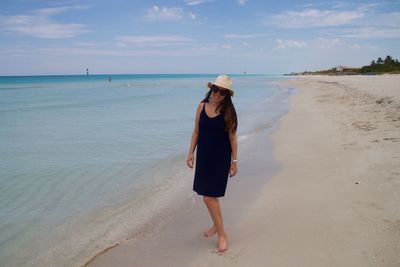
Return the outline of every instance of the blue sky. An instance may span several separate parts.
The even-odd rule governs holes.
[[[369,64],[371,60],[388,55],[400,59],[400,1],[305,1],[207,0],[148,1],[94,0],[87,1],[67,0],[56,1],[24,0],[2,0],[0,4],[0,75],[83,74],[88,67],[92,73],[106,74],[123,73],[243,73],[281,74],[296,71],[313,70],[333,67],[338,65],[359,66]]]

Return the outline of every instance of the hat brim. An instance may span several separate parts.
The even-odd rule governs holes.
[[[231,89],[218,85],[215,84],[211,82],[208,82],[208,88],[211,88],[212,85],[215,85],[219,87],[230,91],[232,97],[234,95],[234,91]]]

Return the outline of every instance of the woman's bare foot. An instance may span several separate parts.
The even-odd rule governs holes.
[[[218,245],[217,252],[220,253],[224,253],[228,248],[228,237],[225,232],[225,234],[224,235],[218,236]]]
[[[207,237],[209,237],[213,235],[217,232],[217,228],[214,226],[212,227],[206,231],[204,232],[204,236]]]

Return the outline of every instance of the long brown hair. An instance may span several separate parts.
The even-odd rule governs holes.
[[[238,124],[236,111],[232,102],[231,95],[232,94],[226,94],[226,95],[219,106],[217,107],[216,112],[218,109],[220,113],[224,113],[224,119],[226,124],[225,131],[229,132],[233,134],[236,133]],[[206,93],[205,97],[202,102],[209,102],[212,90],[211,89]]]

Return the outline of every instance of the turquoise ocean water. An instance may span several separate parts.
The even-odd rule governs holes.
[[[150,205],[163,209],[162,203],[154,203],[155,196],[179,184],[180,179],[189,179],[185,160],[193,128],[195,110],[207,91],[206,83],[215,79],[215,75],[92,75],[81,76],[0,77],[0,261],[2,266],[75,266],[83,263],[100,251],[116,242],[129,237],[158,210]],[[251,133],[263,127],[273,127],[277,120],[287,109],[287,99],[290,92],[279,89],[271,83],[283,77],[232,75],[236,92],[233,99],[239,118],[239,150],[243,139],[251,138]]]

